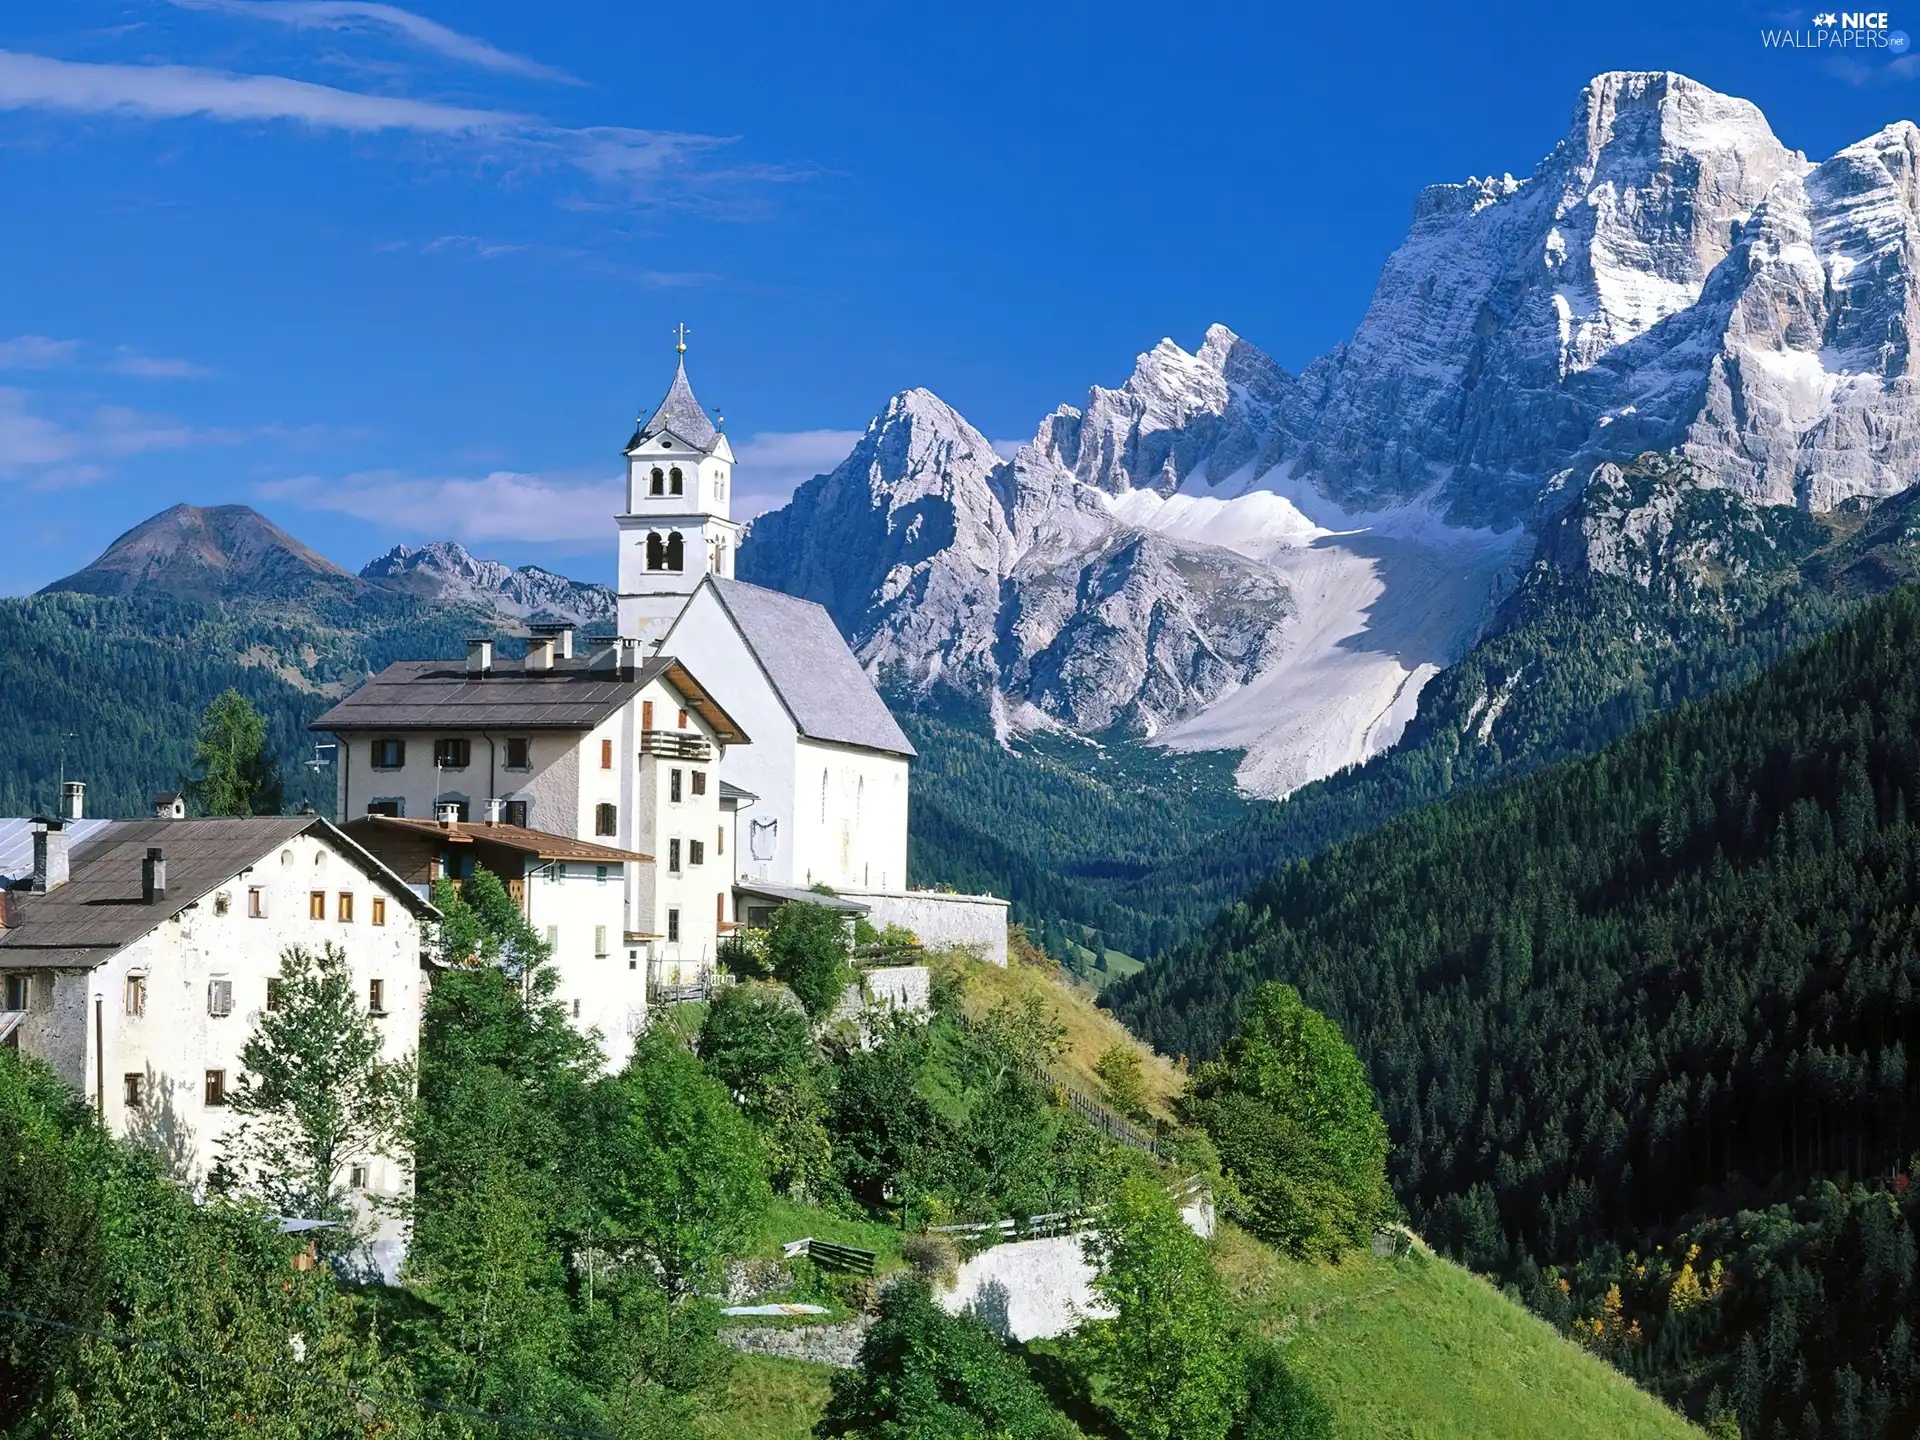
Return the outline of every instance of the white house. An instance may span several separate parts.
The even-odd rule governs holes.
[[[191,1185],[204,1180],[232,1123],[226,1100],[241,1077],[240,1050],[277,997],[271,985],[287,947],[336,945],[345,953],[366,1008],[381,1023],[384,1054],[399,1061],[415,1054],[423,998],[421,923],[436,913],[399,877],[325,819],[300,816],[188,820],[100,821],[76,841],[62,822],[41,823],[33,829],[34,865],[27,884],[0,891],[0,1042],[45,1061],[92,1105],[108,1129],[159,1151],[175,1177]],[[411,1185],[406,1169],[376,1155],[347,1157],[345,1184],[372,1197],[398,1197]],[[392,1274],[404,1244],[397,1222],[385,1219],[374,1244],[375,1261]]]
[[[593,999],[611,1050],[629,1033],[629,1011],[644,1008],[647,993],[701,980],[714,966],[731,880],[719,780],[721,759],[749,736],[674,656],[642,657],[638,643],[607,637],[576,658],[570,628],[536,636],[523,660],[495,662],[491,641],[474,640],[465,663],[422,661],[392,664],[312,724],[337,736],[337,806],[342,819],[369,816],[425,821],[452,836],[489,822],[526,840],[507,875],[536,924],[556,926],[557,961],[564,976],[608,976],[603,943],[628,962]],[[435,853],[469,868],[409,875],[423,885],[437,873],[468,874],[478,852],[471,843],[450,841]],[[561,900],[577,887],[556,887],[563,864],[571,881],[575,862],[591,866],[595,889],[576,904]],[[555,865],[529,886],[521,855]],[[591,858],[555,846],[562,839],[600,847]],[[605,884],[621,897],[617,916],[607,919]]]

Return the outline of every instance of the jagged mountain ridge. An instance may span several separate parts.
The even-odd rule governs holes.
[[[1756,504],[1821,511],[1903,492],[1920,470],[1911,361],[1920,234],[1920,132],[1903,121],[1817,165],[1779,142],[1756,107],[1669,72],[1599,75],[1578,96],[1568,134],[1529,176],[1428,187],[1354,337],[1295,376],[1221,325],[1192,353],[1163,339],[1120,388],[1093,387],[1084,405],[1057,407],[1011,460],[1001,461],[972,426],[924,390],[896,396],[846,463],[758,522],[741,556],[742,575],[825,602],[867,662],[913,681],[991,697],[1014,717],[1090,733],[1118,723],[1188,748],[1247,748],[1242,786],[1276,797],[1391,745],[1414,713],[1421,687],[1486,633],[1546,527],[1600,466],[1662,451],[1686,458],[1688,484],[1727,489]]]
[[[487,606],[515,618],[565,620],[581,626],[612,623],[615,611],[613,592],[605,586],[573,580],[534,565],[511,568],[499,562],[477,558],[455,541],[439,541],[415,548],[400,543],[361,569],[361,578],[429,600],[462,602]]]

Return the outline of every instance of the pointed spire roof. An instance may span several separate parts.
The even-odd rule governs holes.
[[[711,449],[719,432],[693,396],[682,359],[667,395],[649,418],[642,423],[629,443],[628,450],[644,441],[665,434],[703,451]]]

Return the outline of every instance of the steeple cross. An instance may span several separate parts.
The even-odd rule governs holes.
[[[677,352],[683,355],[687,351],[686,337],[690,332],[682,322],[676,326],[675,332],[677,343]]]

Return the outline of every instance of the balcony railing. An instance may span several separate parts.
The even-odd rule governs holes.
[[[648,729],[641,732],[639,753],[669,759],[707,763],[712,757],[712,745],[705,737],[693,732],[674,730]]]

